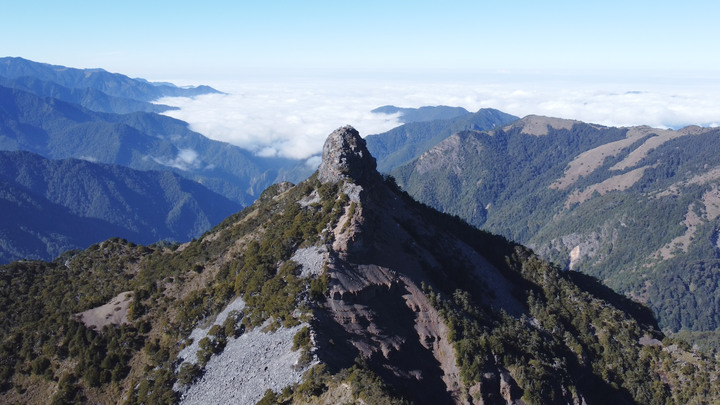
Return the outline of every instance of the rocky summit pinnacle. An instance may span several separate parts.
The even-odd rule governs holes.
[[[336,130],[328,136],[323,148],[322,159],[318,175],[319,180],[324,183],[337,182],[343,178],[351,179],[357,183],[365,183],[380,176],[377,171],[375,158],[371,156],[366,146],[366,142],[352,126],[345,126]]]

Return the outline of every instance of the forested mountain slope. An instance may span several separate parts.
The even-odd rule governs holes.
[[[717,158],[720,152],[720,128],[689,127],[676,131],[645,127],[615,128],[544,117],[531,116],[503,128],[488,132],[468,131],[455,134],[407,165],[392,172],[401,186],[421,201],[449,213],[458,215],[475,225],[531,246],[540,254],[565,267],[598,277],[607,285],[650,306],[658,316],[662,327],[671,330],[713,331],[720,326],[720,243],[718,237],[720,210],[720,169]]]
[[[98,164],[76,159],[50,160],[28,152],[0,152],[0,178],[2,182],[3,219],[0,225],[0,261],[4,263],[19,259],[52,259],[67,250],[85,248],[92,244],[114,237],[122,237],[137,243],[150,244],[161,240],[186,241],[198,236],[239,209],[240,205],[212,192],[201,185],[170,172],[140,171],[114,165]]]
[[[232,216],[197,240],[181,245],[138,246],[115,238],[49,262],[20,262],[0,267],[0,343],[1,402],[46,402],[165,403],[241,402],[246,403],[520,403],[711,403],[720,399],[717,363],[663,337],[646,309],[604,288],[590,278],[574,272],[562,272],[519,245],[468,226],[465,222],[417,203],[382,176],[356,130],[344,126],[330,135],[323,150],[323,160],[317,174],[297,186],[285,183],[269,187],[253,205]]]

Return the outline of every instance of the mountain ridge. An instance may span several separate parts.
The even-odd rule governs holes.
[[[424,106],[417,108],[404,108],[391,105],[385,105],[371,110],[371,113],[392,115],[393,114],[399,114],[398,120],[404,124],[412,122],[422,122],[431,121],[439,119],[450,119],[469,114],[471,113],[462,107],[453,107],[441,105],[437,106]]]
[[[541,260],[532,251],[416,202],[390,179],[369,170],[376,164],[356,130],[345,126],[329,136],[320,172],[298,185],[283,183],[269,187],[253,205],[230,217],[198,239],[181,245],[138,246],[119,240],[110,240],[48,262],[17,262],[0,268],[0,306],[8,315],[0,318],[3,400],[28,402],[46,391],[58,401],[116,402],[120,398],[130,403],[181,402],[211,396],[224,403],[241,394],[251,402],[280,403],[336,402],[395,403],[584,403],[605,402],[654,404],[708,402],[718,399],[717,363],[663,336],[652,319],[637,318],[620,296],[606,289],[596,296],[592,280],[584,280],[581,288],[571,275]],[[128,291],[127,320],[120,324],[107,323],[99,334],[72,316],[113,302]],[[256,358],[221,381],[229,356],[239,356],[241,347],[264,352],[269,341],[281,350],[271,359]],[[262,376],[263,384],[235,384],[256,375]],[[28,343],[43,340],[45,349]]]
[[[200,86],[185,88],[178,87],[167,83],[160,83],[154,84],[145,80],[132,79],[127,76],[117,73],[110,73],[103,69],[79,69],[58,65],[35,62],[18,57],[2,57],[0,61],[0,76],[12,79],[29,76],[45,81],[53,82],[72,89],[93,88],[111,96],[127,98],[149,102],[164,97],[180,96],[184,97],[220,92],[208,86]]]
[[[458,131],[473,129],[490,129],[507,124],[519,118],[495,109],[483,108],[474,113],[462,115],[451,119],[441,119],[428,122],[413,122],[405,124],[378,135],[369,135],[365,137],[369,150],[378,161],[378,168],[382,173],[412,160],[447,137]]]
[[[717,129],[692,126],[677,131],[642,127],[616,128],[544,117],[530,116],[506,127],[486,132],[478,131],[460,132],[448,138],[416,160],[391,172],[412,196],[432,206],[462,217],[471,223],[533,247],[542,255],[564,267],[594,275],[615,289],[648,303],[659,316],[663,328],[676,332],[682,329],[701,331],[714,330],[718,324],[716,294],[710,286],[716,278],[716,248],[712,247],[714,230],[717,225],[716,164],[712,156],[718,152]],[[684,285],[693,285],[694,293],[675,287],[680,279]]]
[[[0,141],[11,147],[32,144],[48,153],[71,152],[84,159],[50,163],[25,152],[3,153],[0,165],[37,159],[43,167],[26,165],[1,181],[7,222],[49,246],[69,243],[62,231],[74,225],[90,235],[100,227],[122,237],[115,225],[97,217],[70,222],[71,217],[96,213],[108,197],[123,196],[108,178],[86,181],[78,174],[90,168],[119,169],[87,162],[103,156],[142,168],[172,168],[250,205],[193,240],[182,244],[162,242],[144,246],[115,237],[62,255],[50,262],[23,260],[0,267],[0,402],[197,403],[209,399],[271,403],[595,403],[705,403],[720,399],[719,363],[679,341],[667,338],[646,307],[617,294],[586,274],[564,271],[510,240],[475,229],[459,218],[443,214],[413,200],[395,181],[377,171],[417,158],[399,169],[399,181],[421,186],[429,204],[454,200],[473,205],[453,211],[521,238],[546,237],[551,248],[537,250],[578,270],[589,270],[609,239],[612,250],[623,252],[627,238],[648,240],[654,258],[674,265],[686,257],[697,258],[683,275],[666,271],[635,293],[658,313],[657,281],[677,281],[671,294],[694,293],[696,308],[717,308],[707,277],[720,271],[708,253],[720,250],[715,221],[720,215],[720,199],[710,158],[720,153],[711,141],[716,132],[688,128],[684,133],[641,128],[614,128],[532,115],[521,120],[493,109],[394,129],[392,142],[364,138],[349,125],[329,134],[317,173],[298,185],[280,183],[258,192],[282,174],[281,161],[252,159],[226,144],[209,143],[180,121],[141,112],[123,114],[99,113],[56,99],[0,88]],[[5,58],[0,63],[21,62],[38,75],[57,79],[62,70],[67,87],[117,85],[123,94],[148,99],[160,91],[180,94],[177,87],[92,69],[80,70]],[[591,233],[562,234],[564,224],[579,230],[577,217],[552,217],[554,206],[578,216],[584,210],[594,213]],[[621,233],[656,212],[669,231],[649,235]],[[177,225],[191,202],[185,194],[178,199],[163,222]],[[78,201],[76,190],[100,189],[101,201],[86,201],[69,208],[55,202]],[[182,182],[177,175],[165,171],[153,189],[170,195],[162,180]],[[600,217],[609,202],[621,226],[613,228]],[[54,183],[46,180],[60,167],[78,169]],[[616,275],[601,271],[603,281],[632,278],[629,271]],[[427,183],[446,175],[439,196]],[[124,210],[110,210],[114,221],[128,222]],[[695,321],[713,324],[715,315],[710,309]],[[631,204],[639,196],[650,196],[647,208]],[[704,141],[682,149],[687,134]],[[223,167],[212,167],[222,155],[232,157]],[[492,216],[500,210],[516,222]],[[517,202],[517,206],[501,207],[503,200]],[[202,87],[182,94],[211,91]],[[630,190],[633,200],[617,194]],[[377,146],[381,160],[370,153]]]
[[[109,112],[121,114],[138,111],[158,113],[176,109],[178,107],[172,107],[167,105],[157,104],[121,97],[107,95],[99,90],[92,88],[70,88],[62,86],[54,82],[41,80],[33,77],[27,76],[10,79],[0,76],[0,85],[29,92],[41,97],[50,97],[77,104],[94,111],[103,112]]]

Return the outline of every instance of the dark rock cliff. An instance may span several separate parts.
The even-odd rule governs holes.
[[[360,136],[357,130],[350,126],[346,126],[336,130],[329,135],[323,147],[322,162],[319,168],[318,177],[322,183],[337,182],[344,178],[349,179],[358,184],[381,179],[376,169],[376,162],[367,149],[365,140]]]

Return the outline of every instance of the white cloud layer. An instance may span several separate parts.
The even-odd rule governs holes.
[[[720,84],[715,80],[690,79],[674,80],[672,85],[661,79],[609,80],[572,80],[533,78],[514,79],[500,74],[483,80],[461,80],[454,82],[354,80],[342,81],[331,79],[231,82],[213,84],[228,95],[207,95],[194,98],[166,98],[158,102],[179,106],[180,110],[166,112],[171,116],[189,122],[192,129],[214,139],[237,145],[261,156],[279,156],[305,160],[318,154],[327,135],[338,127],[349,124],[358,129],[363,136],[384,132],[398,125],[397,117],[370,113],[373,108],[389,104],[405,107],[436,105],[460,106],[472,111],[488,107],[519,116],[534,114],[573,119],[610,126],[648,125],[653,127],[676,128],[688,125],[717,126],[720,122]],[[172,163],[191,164],[193,159],[189,153]]]

